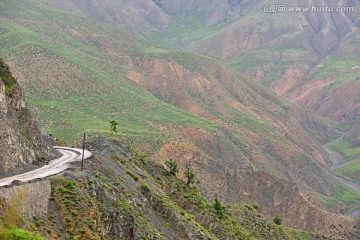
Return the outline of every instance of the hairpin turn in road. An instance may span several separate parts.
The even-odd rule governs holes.
[[[62,155],[62,157],[52,160],[49,164],[35,170],[31,171],[25,173],[4,178],[0,180],[0,187],[2,186],[11,185],[13,181],[17,180],[18,181],[25,182],[36,179],[43,178],[53,175],[57,174],[69,168],[69,164],[67,164],[71,162],[82,161],[82,149],[76,148],[61,147],[55,146],[57,147],[53,147],[58,150]],[[91,152],[84,150],[84,159],[91,157]]]

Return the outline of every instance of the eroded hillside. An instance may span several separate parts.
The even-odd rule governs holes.
[[[1,28],[0,43],[1,49],[14,72],[24,86],[27,99],[36,114],[43,129],[50,130],[57,136],[69,142],[75,139],[85,132],[92,136],[108,132],[110,119],[119,121],[119,137],[126,139],[135,147],[149,154],[151,158],[162,163],[170,158],[176,160],[182,169],[189,164],[196,170],[200,181],[199,188],[207,199],[213,199],[215,194],[225,203],[237,203],[243,200],[259,203],[263,208],[263,213],[271,218],[277,213],[287,213],[285,224],[303,229],[327,232],[329,223],[347,219],[330,214],[322,209],[346,212],[358,207],[360,197],[338,182],[325,168],[329,163],[321,147],[320,141],[331,135],[331,129],[315,115],[304,111],[289,103],[225,65],[210,57],[160,48],[127,33],[116,27],[86,18],[83,14],[65,12],[34,1],[7,1],[1,7]],[[288,209],[299,209],[303,205],[302,218],[295,212]],[[350,200],[343,197],[350,195]]]

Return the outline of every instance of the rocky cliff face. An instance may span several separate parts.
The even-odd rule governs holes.
[[[44,163],[49,160],[51,153],[51,147],[49,146],[43,141],[34,121],[31,117],[30,113],[24,100],[19,86],[15,79],[10,72],[7,65],[0,58],[0,142],[0,176],[3,176],[22,171],[24,167],[33,164]]]

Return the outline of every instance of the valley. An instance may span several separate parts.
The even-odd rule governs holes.
[[[323,146],[324,150],[328,153],[330,157],[333,162],[333,164],[330,168],[330,169],[339,180],[343,183],[352,188],[357,192],[360,192],[360,184],[356,181],[352,181],[351,178],[345,178],[336,174],[338,169],[342,170],[344,166],[354,163],[356,164],[358,157],[359,159],[359,154],[355,154],[355,156],[349,160],[345,161],[343,161],[343,159],[341,155],[333,150],[331,150],[333,147],[343,140],[345,134],[341,134],[341,137],[335,140],[324,145]],[[357,217],[360,216],[360,208],[355,208],[357,209],[353,209],[346,214],[353,217]],[[354,168],[349,168],[352,169]],[[342,172],[344,171],[339,171]]]
[[[183,177],[188,166],[197,174],[199,192],[211,203],[217,197],[226,205],[233,206],[243,202],[260,204],[262,214],[269,219],[280,213],[283,217],[283,225],[301,230],[330,234],[332,225],[352,227],[356,220],[345,215],[358,216],[360,207],[359,176],[360,93],[359,42],[359,2],[350,0],[326,3],[334,5],[354,5],[354,12],[336,13],[297,13],[269,14],[259,10],[267,1],[258,0],[226,1],[179,1],[161,0],[119,1],[21,0],[15,1],[5,0],[0,3],[0,53],[23,89],[26,101],[42,132],[51,134],[70,145],[79,143],[84,132],[92,141],[99,136],[110,134],[109,121],[118,121],[117,133],[110,136],[128,145],[129,149],[146,154],[150,160],[164,166],[169,159],[175,160],[180,168],[179,176]],[[289,0],[287,5],[311,4],[312,1]],[[339,139],[337,131],[345,133]]]

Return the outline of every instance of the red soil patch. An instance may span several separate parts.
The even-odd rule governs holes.
[[[310,102],[316,102],[322,91],[322,90],[332,82],[332,78],[327,78],[325,79],[324,79],[312,81],[306,84],[297,90],[292,93],[289,97],[289,100],[292,102],[303,106],[305,103]]]
[[[70,33],[79,37],[82,37],[83,35],[83,34],[74,29],[68,29],[68,30]]]
[[[284,95],[295,86],[296,86],[303,76],[304,75],[302,71],[298,69],[287,69],[285,73],[280,79],[276,81],[271,84],[271,89],[279,95],[282,96]]]

